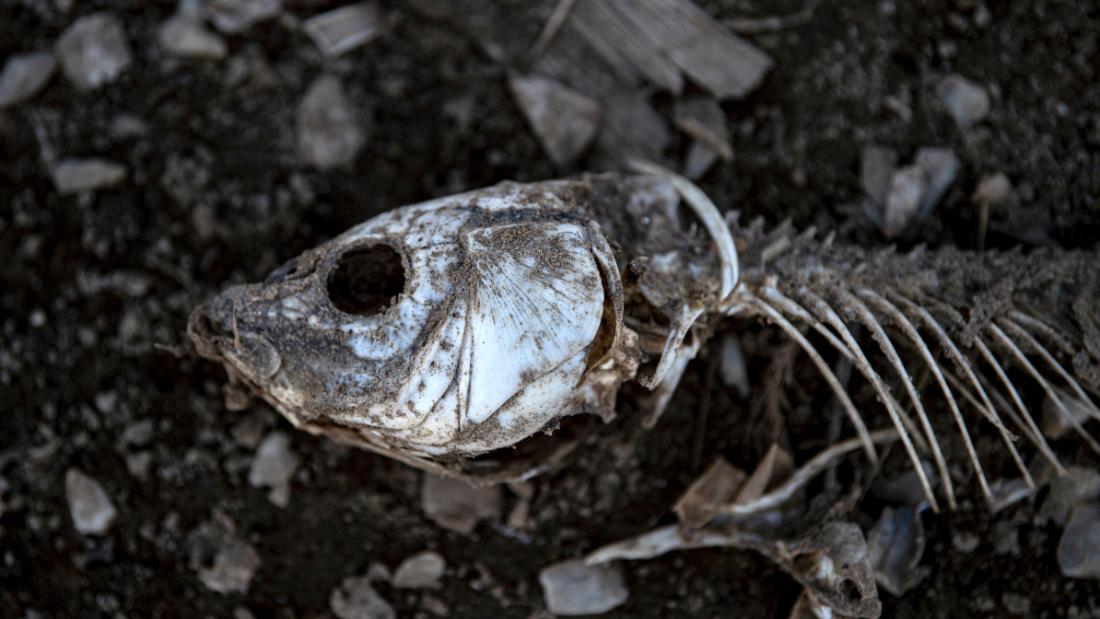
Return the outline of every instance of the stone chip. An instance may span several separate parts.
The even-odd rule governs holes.
[[[114,81],[132,64],[133,57],[125,31],[121,22],[111,14],[101,12],[83,16],[66,29],[57,40],[56,49],[62,69],[67,78],[79,89],[92,90]]]

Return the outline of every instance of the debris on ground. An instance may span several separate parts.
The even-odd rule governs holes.
[[[1050,488],[1042,504],[1036,514],[1036,521],[1041,524],[1052,522],[1058,526],[1064,526],[1075,508],[1080,504],[1100,499],[1100,472],[1093,469],[1076,466],[1069,466],[1065,475],[1055,477],[1050,483]]]
[[[422,551],[404,560],[395,571],[393,577],[393,586],[397,588],[412,589],[433,589],[438,588],[446,566],[446,561],[441,555],[433,551]]]
[[[303,22],[303,29],[323,54],[328,57],[338,57],[372,41],[384,32],[384,22],[382,13],[376,2],[370,1],[344,6],[315,16]]]
[[[621,570],[617,565],[588,565],[582,560],[569,560],[546,567],[538,575],[548,610],[553,614],[566,616],[599,614],[607,612],[625,603],[629,596]]]
[[[340,619],[393,619],[397,616],[392,606],[374,589],[368,576],[345,578],[339,587],[332,591],[329,601],[332,612]]]
[[[106,533],[111,527],[117,515],[117,511],[102,485],[78,469],[72,468],[65,473],[65,494],[69,504],[69,509],[74,527],[82,535],[100,535]]]
[[[180,13],[168,18],[159,28],[157,35],[160,46],[167,52],[178,57],[209,60],[219,60],[225,58],[227,54],[227,46],[223,38],[208,28],[198,17],[185,13]]]
[[[677,101],[674,107],[674,121],[677,128],[692,139],[683,165],[684,175],[691,179],[701,178],[719,158],[727,162],[734,160],[726,116],[716,100],[703,97],[689,97]]]
[[[1000,478],[990,484],[990,491],[992,498],[990,508],[992,512],[996,513],[1021,501],[1032,496],[1034,491],[1023,478]]]
[[[501,502],[501,491],[499,486],[475,487],[463,481],[424,473],[421,497],[423,511],[427,517],[443,528],[460,533],[467,534],[471,533],[478,522],[485,520],[496,520],[500,518]]]
[[[66,195],[86,191],[90,191],[115,185],[119,183],[126,178],[127,170],[124,165],[102,158],[92,158],[82,159],[71,158],[60,160],[52,171],[53,182],[59,194]]]
[[[720,513],[722,507],[730,502],[747,478],[747,474],[719,456],[688,488],[674,506],[673,510],[684,525],[690,528],[700,528]]]
[[[551,160],[559,166],[566,166],[579,157],[592,141],[599,127],[600,107],[596,101],[553,80],[537,76],[513,75],[510,79],[511,90],[519,106]]]
[[[238,34],[247,30],[257,23],[273,18],[279,15],[282,9],[281,0],[209,0],[205,5],[204,15],[221,32],[227,34]]]
[[[57,64],[52,53],[46,52],[10,55],[5,62],[0,77],[0,109],[20,103],[30,99],[42,89],[54,74]]]
[[[131,49],[122,23],[113,15],[106,13],[94,13],[80,18],[62,33],[56,44],[56,50],[64,74],[77,88],[87,90],[95,89],[114,81],[130,66],[133,60]]]
[[[1059,439],[1071,430],[1085,423],[1095,413],[1095,407],[1065,390],[1058,387],[1051,387],[1060,404],[1049,394],[1045,394],[1041,407],[1041,419],[1040,426],[1044,434],[1051,439]]]
[[[1062,575],[1073,578],[1087,578],[1100,579],[1100,502],[1094,502],[1079,504],[1073,511],[1060,540],[1058,545],[1057,556]]]
[[[900,235],[906,228],[910,221],[919,211],[928,187],[924,171],[915,166],[906,166],[895,171],[891,179],[881,223],[882,233],[889,239]]]
[[[947,110],[959,127],[965,128],[984,120],[990,111],[990,101],[988,93],[982,86],[960,75],[954,74],[945,77],[937,84],[936,91]]]
[[[492,58],[503,65],[529,67],[528,77],[548,78],[596,102],[601,114],[595,142],[596,158],[620,167],[633,158],[660,161],[671,140],[670,123],[650,102],[650,85],[679,97],[689,89],[689,80],[718,101],[745,96],[760,86],[773,60],[759,48],[737,36],[690,0],[615,0],[604,2],[581,1],[559,4],[564,10],[555,12],[534,47],[516,45],[512,28],[502,28],[503,24],[529,24],[532,13],[521,4],[472,13],[459,3],[442,3],[420,0],[413,6],[434,19],[447,19],[460,28]],[[690,165],[695,171],[704,167],[705,160]]]
[[[299,457],[290,449],[290,440],[286,434],[276,431],[267,435],[260,444],[252,461],[249,472],[249,483],[255,488],[270,488],[268,499],[278,507],[286,507],[289,502],[291,480],[299,465]]]
[[[874,204],[880,206],[885,204],[899,158],[897,153],[894,149],[879,145],[867,145],[862,149],[861,166],[861,182],[864,191]]]
[[[892,594],[899,597],[914,587],[929,574],[930,568],[920,566],[926,542],[923,524],[920,517],[920,510],[911,506],[904,506],[896,508],[885,507],[878,521],[869,534],[867,542],[871,564],[877,583]]]
[[[313,82],[299,104],[297,112],[297,138],[299,155],[304,163],[322,169],[327,169],[350,166],[367,139],[361,116],[346,95],[341,81],[334,75],[322,75]]]
[[[863,188],[870,201],[865,210],[878,225],[886,238],[891,239],[903,234],[913,221],[922,221],[931,215],[935,208],[954,182],[959,172],[960,162],[951,149],[932,147],[923,147],[918,150],[911,165],[898,168],[898,155],[893,149],[870,144],[863,149],[861,168],[861,180]]]
[[[247,592],[251,581],[260,564],[259,556],[253,547],[248,543],[238,540],[232,539],[227,541],[225,545],[219,549],[210,568],[199,570],[199,579],[210,590],[223,594]]]
[[[947,148],[933,147],[925,147],[918,148],[914,160],[914,165],[923,171],[927,185],[925,193],[917,215],[917,220],[923,220],[929,217],[954,183],[958,175],[961,163],[953,150]]]
[[[722,381],[725,386],[734,388],[741,399],[748,398],[750,391],[750,383],[746,364],[740,344],[740,338],[735,334],[729,334],[722,338],[720,353],[720,363],[719,370]]]

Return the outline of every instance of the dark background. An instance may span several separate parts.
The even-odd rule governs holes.
[[[749,469],[767,448],[767,414],[713,380],[714,351],[693,363],[660,428],[624,463],[613,455],[620,423],[603,428],[565,469],[536,481],[531,529],[520,539],[483,522],[470,537],[439,529],[421,513],[418,471],[296,432],[263,403],[244,413],[225,409],[222,368],[192,356],[175,356],[191,306],[226,285],[260,279],[279,263],[384,209],[505,180],[532,180],[572,174],[588,168],[554,169],[530,131],[506,88],[506,71],[449,24],[431,21],[396,1],[383,3],[394,24],[382,38],[325,66],[308,38],[276,19],[227,38],[230,57],[220,62],[169,61],[156,47],[155,28],[175,10],[174,2],[80,1],[66,14],[49,2],[0,1],[0,55],[46,49],[78,15],[108,9],[124,22],[136,62],[118,81],[93,92],[78,92],[60,75],[32,100],[0,114],[0,616],[227,616],[244,607],[257,617],[326,616],[333,588],[377,562],[391,567],[425,547],[439,551],[449,563],[442,589],[424,594],[376,586],[402,616],[415,616],[428,595],[446,604],[452,617],[532,617],[544,606],[536,575],[543,566],[672,520],[669,508],[685,487],[716,454]],[[893,146],[907,162],[919,146],[950,146],[962,162],[960,175],[932,218],[907,231],[900,244],[975,246],[977,211],[968,198],[982,175],[1002,171],[1012,180],[1021,204],[1055,244],[1091,247],[1100,229],[1100,10],[1091,2],[926,2],[823,2],[807,25],[749,38],[777,61],[762,88],[742,101],[725,102],[737,160],[718,166],[699,182],[722,208],[837,232],[841,240],[873,245],[885,242],[861,211],[860,152],[870,142]],[[972,483],[959,512],[926,517],[928,579],[900,601],[882,591],[886,616],[1004,616],[1006,593],[1027,596],[1033,616],[1096,616],[1100,595],[1096,582],[1062,579],[1054,554],[1060,530],[1035,523],[1030,500],[991,517]],[[631,598],[611,616],[785,616],[800,588],[763,558],[749,553],[699,550],[624,565]],[[369,140],[351,169],[321,173],[300,166],[294,149],[294,109],[322,65],[340,76],[353,103],[369,120]],[[246,595],[207,591],[196,575],[197,530],[217,512],[228,516],[262,561]],[[287,431],[301,463],[286,510],[276,507],[246,481],[254,449],[234,437],[240,422]],[[86,197],[59,197],[39,156],[44,140],[64,156],[106,156],[130,168],[126,182]],[[81,537],[69,519],[63,479],[76,466],[102,483],[120,513],[106,536]],[[986,121],[963,132],[956,127],[933,94],[937,77],[958,71],[990,90],[993,110]],[[745,345],[755,395],[782,340],[763,327],[746,327]],[[799,2],[702,1],[718,19],[795,11]],[[144,136],[116,140],[109,129],[119,111],[135,116],[150,127]],[[788,425],[805,415],[814,397],[791,385]],[[338,5],[320,1],[285,2],[283,11],[303,18]],[[1018,243],[1009,212],[987,245],[1004,248]],[[908,96],[913,118],[905,122],[883,105],[886,95]],[[152,437],[135,446],[120,439],[126,429],[151,419]],[[709,409],[701,459],[692,449],[702,399]],[[151,462],[144,477],[131,473],[126,459],[144,451]],[[979,536],[978,548],[964,553],[952,544],[961,531]],[[619,400],[624,416],[636,410],[639,391],[628,388]],[[443,110],[472,105],[468,123]],[[246,72],[243,82],[226,78],[234,66]],[[687,144],[678,140],[668,155],[677,160]],[[505,512],[517,498],[505,491]]]

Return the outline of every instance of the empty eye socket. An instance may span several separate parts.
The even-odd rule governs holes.
[[[386,309],[405,287],[405,275],[400,253],[386,245],[380,244],[351,250],[342,255],[329,276],[327,283],[327,290],[329,298],[336,308],[345,313],[364,316],[376,314]]]

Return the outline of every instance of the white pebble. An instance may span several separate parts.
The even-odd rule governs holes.
[[[108,531],[116,517],[117,512],[103,487],[96,481],[77,469],[71,468],[66,472],[65,483],[66,495],[74,526],[79,533],[87,535],[98,535]]]

